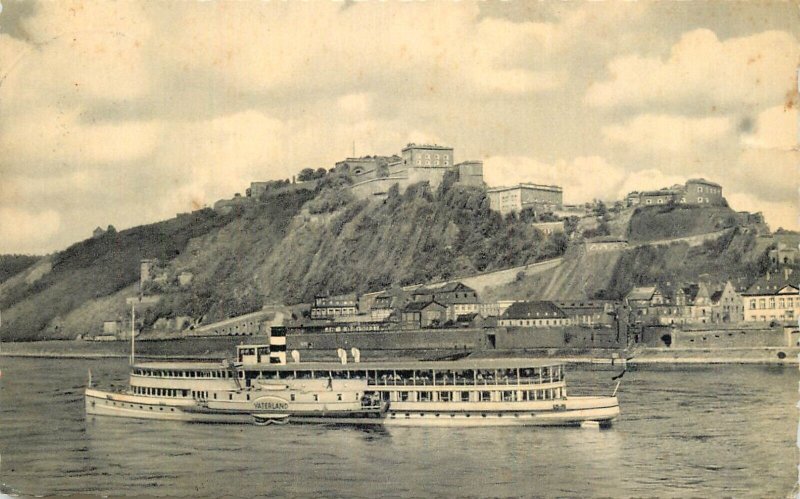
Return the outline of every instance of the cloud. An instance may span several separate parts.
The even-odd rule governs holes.
[[[798,148],[798,113],[796,107],[788,108],[784,106],[775,106],[765,110],[758,115],[755,131],[751,134],[744,134],[742,141],[744,146],[754,149],[775,149],[787,151]]]
[[[372,96],[366,93],[355,93],[342,96],[337,99],[337,105],[344,114],[348,116],[362,117],[368,114],[371,106]]]
[[[78,111],[39,108],[30,110],[29,114],[18,116],[14,123],[6,123],[0,136],[0,153],[5,159],[5,172],[51,173],[52,164],[59,164],[61,169],[72,169],[95,165],[104,166],[145,159],[152,152],[160,138],[159,127],[153,122],[82,123]]]
[[[586,202],[595,199],[617,199],[620,188],[626,177],[625,171],[619,167],[608,163],[604,158],[595,156],[587,157],[578,157],[571,160],[559,160],[552,164],[548,164],[529,157],[517,156],[495,156],[484,159],[484,173],[486,181],[490,186],[509,185],[524,182],[562,186],[564,190],[564,201],[569,204]]]
[[[800,230],[800,213],[797,201],[775,202],[759,198],[747,193],[739,192],[726,193],[726,198],[735,209],[753,212],[762,212],[771,228],[775,230],[780,227],[790,230]]]
[[[561,84],[563,75],[531,68],[532,57],[527,57],[509,64],[508,56],[536,37],[527,24],[491,19],[479,19],[479,6],[472,4],[457,5],[440,2],[420,4],[387,3],[383,4],[357,3],[343,10],[336,1],[310,4],[223,4],[185,5],[178,15],[165,15],[159,20],[164,23],[180,22],[182,29],[169,31],[167,37],[160,40],[161,53],[172,65],[210,81],[220,81],[236,93],[268,92],[291,87],[295,92],[396,87],[416,93],[443,93],[453,90],[476,93],[491,92],[522,93],[548,91]]]
[[[630,171],[601,157],[589,156],[567,160],[561,159],[549,164],[527,157],[490,157],[485,160],[484,173],[487,184],[492,186],[509,185],[526,182],[561,186],[564,190],[564,199],[567,204],[582,203],[596,199],[611,201],[623,199],[630,191],[652,190],[684,183],[689,178],[702,177],[702,173],[694,172],[686,175],[666,173],[658,169],[643,169],[636,171]]]
[[[792,91],[796,83],[795,73],[800,52],[796,38],[787,32],[772,31],[720,41],[714,31],[699,29],[684,34],[671,49],[669,56],[665,59],[634,54],[614,58],[607,65],[609,80],[593,83],[586,92],[585,101],[590,106],[609,108],[624,106],[642,107],[659,103],[677,104],[694,103],[731,105],[758,104],[781,101],[787,93]]]
[[[11,207],[0,207],[0,237],[7,252],[20,253],[39,253],[42,244],[47,243],[57,233],[61,226],[61,217],[57,211],[50,209],[46,209],[39,211],[33,211],[23,210]]]
[[[726,137],[732,131],[732,120],[727,117],[713,117],[693,118],[677,115],[641,114],[621,125],[611,125],[602,127],[602,133],[606,140],[613,145],[620,145],[634,152],[644,152],[689,153]]]
[[[739,33],[720,41],[710,30],[690,31],[667,53],[687,23],[650,25],[652,4],[621,4],[613,10],[598,4],[547,4],[542,6],[457,2],[203,2],[197,3],[64,1],[39,3],[17,18],[17,38],[0,33],[0,155],[0,208],[40,215],[44,206],[61,217],[51,239],[33,239],[41,252],[56,249],[88,236],[95,225],[125,227],[154,221],[243,192],[251,181],[290,178],[304,167],[329,167],[355,150],[357,155],[397,153],[407,142],[435,142],[454,146],[457,160],[485,158],[487,179],[494,184],[526,181],[564,185],[567,202],[618,198],[629,190],[666,186],[697,172],[757,199],[787,202],[795,183],[774,179],[794,172],[784,127],[789,117],[767,108],[783,102],[785,61],[796,57],[795,38],[778,30],[754,35]],[[587,88],[618,108],[603,113],[586,106]],[[709,95],[736,106],[743,93],[742,109],[719,109],[705,117]],[[749,64],[741,61],[757,47],[768,46]],[[774,72],[753,92],[756,76]],[[0,239],[0,253],[13,247]],[[649,109],[630,111],[638,101]],[[708,61],[714,68],[705,70],[698,61]],[[709,15],[691,25],[704,26]],[[754,168],[773,175],[753,175]]]

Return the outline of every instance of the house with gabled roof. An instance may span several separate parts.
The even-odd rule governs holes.
[[[412,292],[412,299],[416,302],[422,302],[435,301],[447,307],[447,320],[455,320],[458,315],[480,312],[480,303],[476,291],[460,282],[451,282],[436,286],[424,286],[417,289]]]
[[[500,317],[498,321],[498,326],[503,327],[561,327],[570,325],[570,317],[554,303],[550,301],[525,301],[513,303]]]
[[[355,316],[358,312],[358,296],[352,293],[348,294],[331,296],[327,295],[319,295],[315,296],[313,305],[310,312],[312,319],[331,319],[345,316]]]
[[[410,303],[403,308],[401,312],[401,327],[404,329],[418,329],[438,326],[446,322],[447,306],[432,300],[427,302],[416,301]]]
[[[659,320],[660,324],[699,324],[712,322],[712,301],[708,286],[703,282],[683,284],[675,287],[663,286],[664,304],[660,307]]]
[[[785,322],[795,322],[800,315],[800,286],[798,277],[792,275],[791,269],[787,268],[782,272],[777,274],[769,273],[759,279],[742,294],[745,310],[745,321],[753,322],[757,321],[764,322],[778,321]]]
[[[736,289],[731,281],[726,281],[724,285],[713,292],[710,297],[712,321],[714,323],[737,323],[744,320],[744,304],[742,295]]]

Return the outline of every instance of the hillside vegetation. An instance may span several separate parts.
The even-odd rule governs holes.
[[[246,200],[226,214],[203,210],[162,222],[118,232],[114,230],[39,259],[9,257],[4,260],[10,276],[0,283],[0,308],[3,312],[5,339],[69,338],[100,333],[102,321],[126,315],[125,299],[138,293],[139,263],[142,258],[158,258],[158,281],[149,282],[143,292],[161,297],[160,302],[139,315],[147,329],[160,318],[188,317],[203,324],[250,312],[272,303],[293,304],[310,302],[317,293],[363,293],[395,286],[446,280],[533,263],[563,255],[562,265],[533,276],[520,275],[515,283],[486,291],[483,299],[565,298],[620,298],[634,285],[673,281],[695,281],[703,272],[715,279],[732,279],[745,286],[766,269],[765,255],[754,234],[736,227],[736,218],[729,208],[656,207],[636,210],[629,219],[613,219],[603,230],[619,233],[626,229],[632,243],[693,235],[734,227],[722,237],[692,248],[686,243],[589,254],[579,245],[569,248],[565,234],[546,235],[532,228],[529,217],[511,214],[504,217],[490,210],[485,190],[455,183],[455,177],[449,174],[435,192],[425,183],[410,186],[402,193],[394,186],[385,200],[357,200],[351,195],[348,177],[333,173],[303,184],[275,185],[255,200]],[[179,274],[190,272],[192,283],[180,285]]]
[[[658,283],[681,283],[696,282],[701,278],[716,282],[731,280],[737,288],[747,287],[769,268],[769,259],[757,242],[757,236],[752,232],[735,228],[716,239],[691,248],[686,242],[659,246],[641,246],[628,249],[590,253],[575,248],[565,255],[563,264],[558,267],[538,275],[521,278],[517,282],[490,290],[488,296],[493,299],[621,299],[635,286],[650,285]]]
[[[438,192],[431,192],[427,184],[412,185],[402,194],[392,188],[387,200],[369,202],[323,192],[300,211],[286,200],[269,200],[220,230],[192,241],[190,255],[177,258],[174,264],[189,269],[197,276],[191,290],[174,290],[166,295],[157,314],[166,317],[185,314],[197,317],[205,315],[205,322],[250,311],[270,302],[291,304],[312,301],[315,294],[376,291],[386,287],[461,276],[533,262],[561,254],[567,245],[564,237],[546,238],[514,217],[504,218],[489,210],[485,193],[479,189],[456,186],[446,183]],[[330,205],[340,207],[332,212],[317,214],[307,212],[309,206],[318,212],[319,200],[339,199]],[[276,206],[298,213],[295,218],[276,217]]]
[[[394,187],[385,201],[356,201],[345,188],[347,182],[331,174],[317,184],[315,190],[278,189],[224,217],[209,210],[80,242],[52,256],[52,269],[35,279],[15,279],[15,285],[0,290],[0,306],[11,337],[22,339],[66,337],[99,332],[101,317],[113,318],[124,312],[124,297],[135,294],[141,258],[159,258],[166,278],[161,283],[148,286],[147,293],[161,295],[161,302],[142,316],[148,326],[160,317],[187,316],[207,322],[252,311],[270,302],[291,304],[310,301],[316,293],[368,292],[396,284],[420,283],[531,263],[563,254],[568,244],[563,236],[546,237],[515,216],[503,217],[491,211],[484,190],[455,185],[450,177],[433,193],[426,183],[411,186],[402,194]],[[179,286],[176,277],[182,271],[192,272],[193,282],[187,287]]]
[[[29,255],[0,255],[0,283],[4,282],[11,277],[19,273],[33,265],[41,257]]]
[[[671,239],[709,233],[737,226],[736,212],[727,207],[704,207],[680,205],[667,205],[665,206],[656,206],[640,207],[635,210],[628,225],[627,237],[633,243]]]
[[[73,336],[82,332],[62,332],[57,319],[89,301],[110,295],[139,280],[139,261],[143,258],[160,258],[168,261],[181,253],[191,239],[225,225],[231,217],[223,217],[210,210],[203,210],[198,212],[155,224],[141,226],[119,232],[107,232],[102,236],[77,243],[51,257],[51,267],[48,272],[31,282],[24,280],[0,294],[0,307],[3,311],[4,328],[8,328],[11,337],[17,339],[35,339],[49,337]]]

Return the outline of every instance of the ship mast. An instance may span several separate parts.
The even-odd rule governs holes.
[[[135,302],[131,306],[131,345],[130,360],[130,364],[133,365],[135,361]]]

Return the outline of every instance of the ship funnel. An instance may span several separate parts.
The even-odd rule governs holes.
[[[270,330],[269,347],[269,362],[273,364],[286,365],[286,334],[287,328],[284,326],[272,326]]]
[[[360,361],[360,350],[357,348],[353,347],[352,349],[351,347],[351,352],[353,359],[354,363],[359,363]]]

